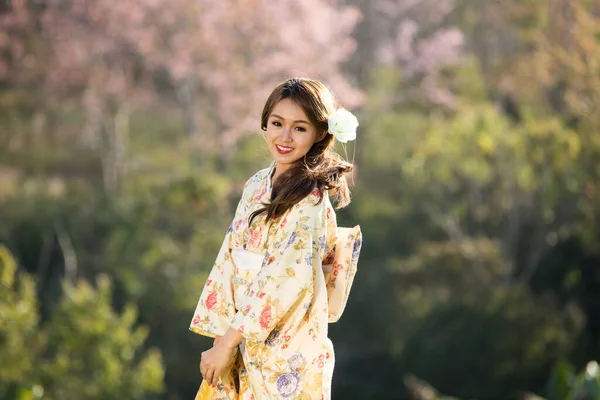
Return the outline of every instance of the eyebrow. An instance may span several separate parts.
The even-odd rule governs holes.
[[[296,123],[300,123],[311,124],[307,121],[303,120],[297,120],[293,122]],[[276,114],[271,114],[271,117],[274,117],[284,120],[286,119]]]

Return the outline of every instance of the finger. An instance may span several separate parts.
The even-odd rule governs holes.
[[[202,352],[201,355],[201,359],[199,364],[200,370],[204,375],[204,372],[202,372],[206,369],[205,352]]]
[[[214,370],[210,369],[208,369],[208,370],[206,373],[205,378],[208,383],[212,385],[214,384],[213,382]]]
[[[217,385],[219,380],[219,375],[216,370],[215,370],[213,374],[212,381],[212,385]]]
[[[219,384],[218,383],[220,378],[222,374],[222,371],[218,369],[215,369],[215,371],[213,375],[213,385]]]

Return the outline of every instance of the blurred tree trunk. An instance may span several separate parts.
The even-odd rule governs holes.
[[[119,105],[111,114],[104,115],[105,119],[98,122],[96,126],[97,132],[102,138],[102,161],[103,181],[105,189],[109,191],[113,191],[118,190],[126,171],[126,161],[129,133],[129,125],[130,113],[128,108],[123,105]]]

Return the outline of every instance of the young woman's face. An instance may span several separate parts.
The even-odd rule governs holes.
[[[273,109],[267,122],[266,138],[268,143],[269,149],[277,165],[277,175],[291,167],[293,163],[304,157],[315,142],[317,135],[316,127],[312,124],[300,106],[287,97],[278,103]]]

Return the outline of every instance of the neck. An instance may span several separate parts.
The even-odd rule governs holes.
[[[284,166],[277,163],[276,163],[274,172],[271,178],[272,182],[274,182],[278,176],[279,176],[290,168],[290,166],[288,165]]]

